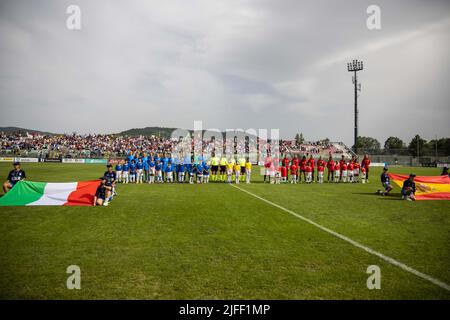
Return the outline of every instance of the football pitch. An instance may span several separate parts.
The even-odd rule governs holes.
[[[253,169],[253,184],[233,186],[222,183],[199,184],[118,185],[118,195],[108,207],[0,207],[0,298],[5,299],[450,299],[450,291],[376,255],[375,251],[446,285],[450,284],[450,201],[401,201],[397,185],[389,197],[374,195],[379,186],[380,168],[371,168],[370,184],[323,184],[275,185],[263,184],[258,168]],[[96,179],[106,170],[103,165],[57,164],[24,164],[28,180],[55,182],[78,181]],[[81,290],[70,290],[66,288],[67,268],[70,264],[81,267]],[[368,290],[367,285],[367,267],[377,265],[381,272],[381,289]],[[391,172],[406,174],[412,171],[419,175],[439,175],[440,168],[390,168]],[[0,176],[4,179],[11,168],[11,163],[0,163]],[[335,235],[346,236],[347,241]]]

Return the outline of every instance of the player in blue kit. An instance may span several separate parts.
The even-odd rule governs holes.
[[[142,159],[143,158],[139,158],[137,163],[136,166],[137,171],[136,174],[136,183],[142,183],[143,177],[143,169],[144,165]]]
[[[173,167],[172,162],[169,161],[167,164],[165,171],[166,178],[166,182],[171,183],[173,183],[173,177],[174,165]]]
[[[143,166],[143,180],[144,182],[148,182],[149,180],[149,159],[148,157],[144,157],[142,158]]]
[[[156,180],[157,183],[163,183],[162,170],[162,164],[158,159],[155,164]]]
[[[116,173],[117,181],[119,184],[122,180],[122,161],[120,161],[116,164],[115,169]]]
[[[150,156],[148,154],[144,153],[142,158],[144,165],[144,181],[147,182],[148,182],[149,178],[149,166]]]
[[[203,163],[203,183],[209,183],[210,169],[209,163],[205,163],[204,165]]]
[[[195,183],[193,182],[194,176],[194,167],[193,158],[189,163],[185,163],[186,174],[188,175],[189,183],[191,184]]]
[[[25,179],[26,177],[25,171],[21,170],[19,162],[15,162],[13,163],[14,169],[10,171],[8,175],[7,180],[3,185],[3,189],[4,193],[6,193],[12,188],[13,188],[16,183],[20,181]]]
[[[129,150],[127,157],[127,161],[129,165],[131,164],[132,160],[135,160],[135,158],[134,154],[130,151]]]
[[[136,183],[136,179],[137,169],[134,158],[132,161],[131,159],[131,164],[129,166],[130,169],[129,170],[130,182],[132,183]]]
[[[166,171],[169,160],[169,159],[164,153],[162,159],[161,157],[162,168],[163,180],[165,180],[166,176]]]
[[[153,158],[151,157],[150,157],[148,162],[149,168],[149,178],[148,183],[153,184],[155,181],[155,162]]]
[[[180,183],[184,183],[185,175],[185,165],[182,163],[180,163],[177,165],[178,169],[178,182]]]
[[[129,182],[129,166],[128,162],[124,161],[123,160],[122,169],[122,181],[124,184],[128,184]]]
[[[195,166],[196,179],[197,183],[203,183],[203,166],[201,162],[196,165]]]

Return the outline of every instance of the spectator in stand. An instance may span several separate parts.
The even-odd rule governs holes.
[[[448,171],[448,167],[443,167],[443,172],[442,170],[441,176],[443,176],[448,175],[450,178],[450,175]]]

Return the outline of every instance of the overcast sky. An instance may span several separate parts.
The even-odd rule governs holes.
[[[281,136],[291,138],[298,132],[303,132],[307,140],[327,138],[353,145],[353,91],[351,75],[346,68],[346,62],[356,58],[364,60],[365,69],[359,76],[362,86],[360,101],[360,135],[377,137],[382,144],[389,135],[399,136],[407,142],[417,133],[428,139],[450,135],[449,123],[450,109],[450,1],[363,1],[236,0],[82,1],[40,1],[0,0],[0,126],[16,126],[55,132],[103,133],[116,132],[136,127],[157,126],[192,128],[194,120],[202,120],[205,128],[279,128]],[[81,7],[81,30],[68,30],[66,26],[67,8],[71,3]],[[371,3],[381,7],[381,30],[368,30],[366,26],[367,8]]]

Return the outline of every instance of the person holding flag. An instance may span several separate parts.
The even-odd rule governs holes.
[[[403,200],[414,201],[415,199],[416,186],[414,180],[414,179],[416,175],[412,173],[411,173],[408,178],[403,182],[403,186],[401,191],[402,197]]]
[[[388,169],[387,167],[384,167],[380,178],[382,184],[384,188],[384,191],[378,190],[377,193],[379,194],[381,194],[386,197],[393,188],[391,185],[390,180],[389,174],[387,173]]]
[[[3,185],[3,189],[4,193],[6,193],[11,189],[13,188],[16,183],[20,181],[25,179],[26,177],[25,171],[21,170],[20,164],[19,162],[15,162],[13,163],[14,169],[10,171],[8,175],[7,180]]]

